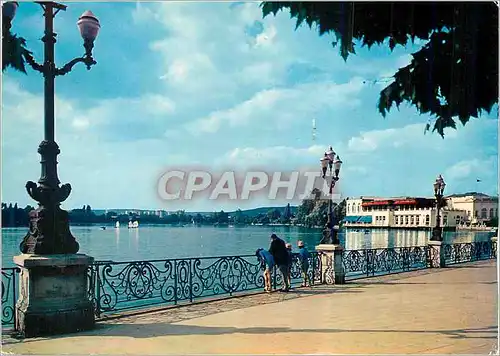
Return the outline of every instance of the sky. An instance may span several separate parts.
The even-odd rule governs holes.
[[[62,208],[73,209],[89,203],[94,209],[126,208],[200,211],[282,205],[282,201],[268,201],[263,197],[247,201],[212,201],[197,198],[188,202],[164,201],[158,195],[158,179],[164,172],[181,167],[219,171],[226,169],[242,172],[258,167],[269,172],[319,166],[319,160],[330,144],[343,160],[338,188],[342,196],[431,196],[434,178],[442,173],[447,183],[447,193],[478,191],[496,195],[498,188],[498,109],[448,131],[444,140],[436,133],[424,133],[424,127],[431,117],[418,114],[414,108],[404,105],[383,118],[376,109],[378,95],[396,70],[409,63],[411,53],[419,49],[421,42],[391,52],[387,47],[357,48],[357,53],[344,62],[337,48],[332,47],[333,35],[319,36],[316,30],[304,25],[295,31],[295,23],[286,12],[263,19],[258,3],[196,2],[72,3],[54,19],[57,34],[56,57],[58,67],[85,52],[76,25],[77,18],[86,10],[90,10],[99,18],[101,29],[94,48],[94,56],[98,63],[89,72],[82,64],[56,81],[56,139],[62,151],[57,160],[61,183],[70,183],[74,189]],[[43,77],[30,69],[27,75],[7,69],[2,78],[2,202],[36,205],[25,192],[24,183],[40,177],[38,145],[43,138]],[[38,4],[21,3],[13,23],[13,31],[26,38],[28,46],[39,61],[43,58],[43,18]],[[316,120],[316,135],[313,139],[312,119]]]

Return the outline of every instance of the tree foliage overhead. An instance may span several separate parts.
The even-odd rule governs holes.
[[[392,51],[397,46],[404,46],[417,38],[428,42],[419,50],[412,55],[411,63],[400,69],[393,75],[394,81],[381,91],[378,104],[378,110],[384,117],[394,105],[398,107],[404,101],[415,107],[422,114],[427,114],[435,118],[433,130],[444,136],[444,127],[456,128],[456,117],[464,126],[471,117],[477,118],[483,110],[489,112],[498,100],[498,9],[495,2],[275,2],[261,3],[264,18],[271,13],[275,15],[281,10],[289,9],[291,17],[296,19],[296,29],[305,22],[310,28],[315,24],[320,34],[333,33],[337,40],[333,45],[339,44],[341,56],[346,60],[350,54],[355,54],[355,41],[369,48],[373,45],[388,45]],[[431,129],[428,123],[426,131]]]
[[[3,17],[2,28],[2,71],[6,71],[6,68],[11,67],[18,71],[22,72],[26,74],[25,61],[28,61],[32,58],[31,53],[26,47],[26,40],[23,38],[16,35],[11,32],[9,21]]]

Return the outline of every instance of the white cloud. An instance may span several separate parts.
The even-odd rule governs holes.
[[[318,53],[317,48],[324,45],[319,37],[313,31],[306,29],[293,30],[293,21],[285,14],[280,14],[276,17],[269,16],[264,19],[258,2],[250,2],[235,6],[228,3],[198,3],[165,2],[146,5],[142,4],[135,9],[133,17],[137,23],[159,24],[164,32],[164,37],[150,42],[150,49],[164,59],[158,69],[158,77],[162,79],[166,90],[176,92],[180,98],[189,95],[201,97],[205,103],[221,104],[221,99],[233,103],[236,97],[243,95],[247,97],[252,93],[283,84],[287,78],[289,66],[296,62],[307,63],[325,60],[323,65],[333,72],[336,63],[343,61],[337,56],[330,58]],[[306,35],[315,41],[309,41],[306,49],[301,39]]]
[[[269,89],[257,93],[251,98],[229,109],[213,112],[206,117],[188,123],[184,126],[191,134],[196,135],[207,133],[214,133],[224,126],[234,127],[263,124],[272,127],[290,125],[304,117],[309,117],[323,108],[352,107],[360,104],[356,97],[362,88],[362,82],[359,78],[355,78],[348,83],[338,84],[331,82],[310,83],[300,84],[291,88]]]
[[[56,97],[55,110],[57,129],[59,133],[66,132],[79,131],[84,129],[95,128],[99,125],[108,125],[112,126],[124,122],[135,122],[143,125],[148,123],[161,121],[168,122],[167,117],[175,112],[176,104],[169,98],[161,95],[148,93],[138,98],[118,98],[98,100],[92,106],[84,107],[75,101],[60,97]],[[4,79],[2,89],[3,97],[2,114],[6,119],[3,124],[16,126],[18,121],[39,126],[43,125],[43,95],[35,94],[20,88],[19,84],[9,79]]]
[[[446,170],[445,177],[451,180],[459,180],[470,177],[478,178],[482,178],[496,173],[494,167],[498,166],[497,165],[498,157],[494,156],[485,159],[477,159],[463,160],[458,162]]]
[[[381,130],[376,130],[365,132],[361,132],[359,136],[350,138],[347,144],[348,149],[353,152],[360,153],[366,153],[375,151],[383,147],[407,149],[410,146],[417,146],[423,144],[433,144],[435,149],[441,149],[443,146],[442,138],[437,135],[429,133],[424,135],[425,124],[412,124],[399,128],[393,128]],[[446,136],[448,141],[457,137],[458,133],[454,130],[448,130]]]
[[[263,32],[258,35],[255,39],[255,46],[258,47],[262,47],[271,46],[277,34],[277,29],[273,26],[271,26]]]

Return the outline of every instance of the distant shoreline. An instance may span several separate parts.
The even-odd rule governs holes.
[[[139,230],[141,226],[156,226],[179,227],[189,227],[193,226],[200,227],[200,226],[207,227],[227,227],[236,228],[257,226],[270,227],[296,227],[312,229],[321,229],[323,226],[307,226],[300,224],[283,224],[277,223],[265,224],[261,223],[255,224],[211,224],[207,223],[203,224],[194,224],[190,223],[186,224],[164,223],[143,223],[139,225]],[[107,223],[108,224],[94,223],[70,223],[70,227],[106,227],[106,229],[115,229],[115,225]],[[6,227],[2,226],[1,229],[24,228],[28,229],[27,225],[22,226],[12,226]],[[122,229],[128,229],[128,226],[125,224],[119,228]]]

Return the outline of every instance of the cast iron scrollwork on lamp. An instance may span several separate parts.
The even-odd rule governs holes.
[[[442,237],[441,218],[440,210],[443,206],[445,201],[444,196],[444,191],[446,184],[443,178],[440,174],[436,179],[433,185],[436,202],[436,224],[432,231],[432,235],[431,240],[436,241],[443,241]]]
[[[325,153],[325,157],[321,160],[322,162],[322,166],[323,168],[324,161],[327,160],[330,171],[329,196],[329,203],[328,208],[329,210],[328,219],[323,231],[323,237],[319,244],[332,244],[339,245],[338,232],[335,227],[336,227],[337,223],[335,220],[335,216],[333,206],[333,193],[336,183],[339,179],[339,175],[342,162],[339,157],[333,150],[330,145],[329,151]],[[327,178],[325,174],[325,169],[323,169],[323,177],[326,181]]]

